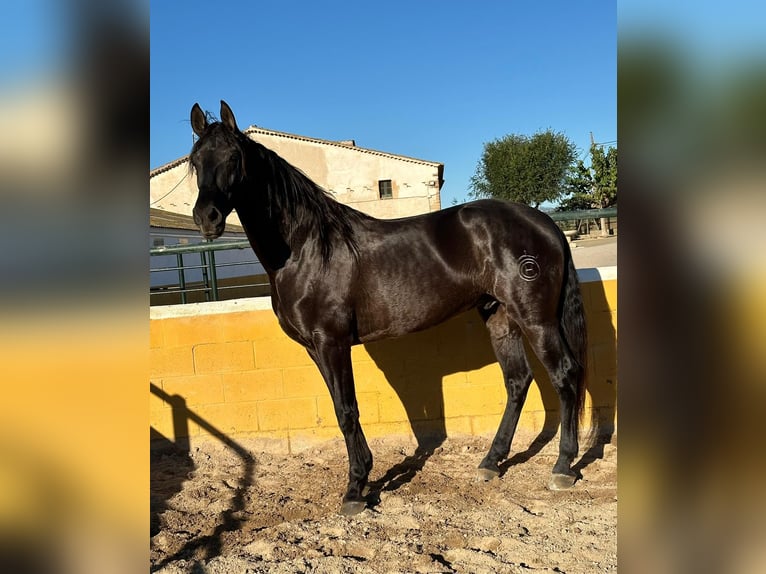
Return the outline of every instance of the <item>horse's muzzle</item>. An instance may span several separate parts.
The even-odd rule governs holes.
[[[210,231],[207,231],[200,228],[200,232],[204,239],[209,240],[216,239],[221,236],[223,232],[223,228]]]
[[[210,240],[218,238],[223,234],[225,227],[225,218],[219,209],[214,206],[208,206],[207,208],[201,209],[195,208],[193,211],[193,218],[199,229],[202,236],[206,239]]]

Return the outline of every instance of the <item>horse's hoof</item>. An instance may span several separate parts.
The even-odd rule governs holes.
[[[555,491],[566,490],[572,488],[576,480],[576,476],[564,474],[559,474],[553,473],[548,486],[550,490]]]
[[[477,482],[489,482],[499,477],[500,471],[496,469],[492,469],[480,467],[477,471]]]
[[[352,516],[361,513],[365,509],[366,505],[366,501],[344,501],[342,504],[340,514],[344,516]]]

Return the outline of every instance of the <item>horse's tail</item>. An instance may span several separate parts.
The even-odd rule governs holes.
[[[571,353],[579,367],[576,384],[576,403],[577,421],[581,421],[584,409],[585,397],[585,388],[587,364],[587,331],[585,317],[585,311],[578,278],[569,245],[565,243],[566,256],[568,260],[566,263],[560,320],[561,328],[565,339]]]

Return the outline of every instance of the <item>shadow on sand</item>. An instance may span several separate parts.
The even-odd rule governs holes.
[[[170,395],[151,383],[150,392],[168,404],[172,410],[175,442],[151,428],[150,463],[150,523],[152,537],[161,530],[161,515],[168,508],[167,502],[179,492],[195,467],[190,455],[189,422],[194,422],[236,454],[242,462],[242,473],[236,486],[231,506],[223,512],[219,524],[211,534],[189,540],[181,549],[150,567],[153,572],[178,559],[192,557],[196,560],[207,560],[221,553],[224,533],[237,530],[241,524],[238,517],[245,508],[245,494],[252,484],[255,468],[255,460],[247,450],[197,414],[187,408],[184,398],[178,395]],[[172,464],[159,464],[168,461]]]
[[[387,470],[382,477],[370,483],[370,503],[374,504],[380,491],[394,490],[411,481],[447,437],[445,418],[443,380],[448,375],[478,369],[496,362],[486,329],[478,313],[470,311],[425,332],[411,334],[395,339],[366,344],[365,348],[377,366],[382,371],[404,406],[417,446],[415,452]],[[603,458],[603,445],[612,441],[616,409],[616,336],[602,282],[584,284],[589,336],[589,361],[587,386],[593,406],[590,421],[583,421],[583,427],[590,429],[581,446],[582,455],[572,468],[580,476],[584,468],[597,459]],[[525,450],[514,454],[500,465],[501,476],[513,466],[527,461],[538,453],[556,436],[560,422],[559,400],[546,372],[528,346],[527,353],[542,400],[546,415],[541,430]],[[497,385],[504,384],[498,369]]]

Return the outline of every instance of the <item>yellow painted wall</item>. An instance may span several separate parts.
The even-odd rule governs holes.
[[[268,304],[256,309],[244,304],[199,304],[192,313],[187,306],[153,308],[150,322],[151,368],[150,420],[154,436],[193,441],[206,436],[258,439],[264,449],[280,452],[297,451],[324,440],[340,437],[330,397],[321,376],[303,348],[285,336]],[[491,349],[485,327],[475,311],[470,311],[430,330],[393,340],[357,346],[352,351],[357,393],[363,428],[368,438],[393,435],[462,434],[485,435],[495,432],[505,405],[505,391],[500,370]],[[594,420],[601,430],[613,428],[616,420],[616,330],[617,278],[582,283],[589,330],[589,368],[585,428]],[[558,426],[558,398],[536,360],[531,361],[537,378],[531,387],[519,425],[519,431],[537,432]]]

